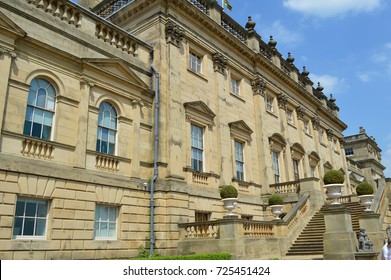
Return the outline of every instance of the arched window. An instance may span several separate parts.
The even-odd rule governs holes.
[[[98,127],[97,136],[96,151],[103,153],[114,155],[115,153],[116,138],[117,128],[117,114],[115,108],[110,104],[106,102],[102,102],[99,108]]]
[[[48,81],[40,78],[36,78],[31,81],[29,92],[23,134],[29,136],[36,137],[50,141],[53,124],[53,120],[55,109],[56,91],[52,84]]]

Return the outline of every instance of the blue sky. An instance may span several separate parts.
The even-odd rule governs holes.
[[[360,126],[364,127],[368,135],[374,137],[382,151],[382,162],[387,168],[385,172],[387,177],[391,177],[391,34],[390,30],[391,22],[391,2],[386,0],[229,0],[233,8],[233,12],[227,12],[244,27],[249,15],[256,24],[255,30],[267,43],[271,34],[278,43],[277,48],[286,59],[288,51],[292,53],[297,68],[301,70],[304,65],[310,72],[310,78],[316,84],[320,81],[326,95],[333,94],[340,109],[340,118],[349,126],[344,132],[345,136],[358,133]]]
[[[310,79],[316,84],[320,81],[326,95],[333,94],[340,109],[340,118],[349,126],[344,132],[345,136],[358,133],[360,126],[364,127],[368,135],[374,137],[382,151],[382,162],[387,168],[385,172],[387,177],[391,177],[391,97],[389,93],[391,89],[391,2],[386,0],[228,0],[233,8],[233,12],[226,12],[244,27],[250,15],[256,24],[255,30],[268,43],[270,34],[278,42],[277,49],[286,59],[288,51],[292,53],[297,68],[301,70],[304,65],[310,72]]]

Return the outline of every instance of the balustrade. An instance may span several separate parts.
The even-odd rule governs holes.
[[[77,28],[81,26],[82,15],[79,11],[70,5],[68,1],[58,0],[27,0],[28,3],[50,14],[55,17],[57,17],[63,21],[67,22],[68,24],[73,25]]]
[[[22,155],[37,158],[47,159],[51,159],[53,158],[52,153],[53,155],[54,146],[51,144],[43,141],[30,139],[24,139],[22,142]]]
[[[116,158],[104,155],[99,154],[97,155],[96,156],[96,168],[105,170],[110,171],[118,171],[119,160]]]

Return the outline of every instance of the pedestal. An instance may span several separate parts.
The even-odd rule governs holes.
[[[351,215],[351,210],[342,205],[334,205],[330,206],[323,211],[325,220],[326,230],[323,237],[324,245],[324,260],[355,260],[355,254],[357,250],[357,238],[352,228]]]

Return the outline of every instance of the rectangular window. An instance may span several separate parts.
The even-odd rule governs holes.
[[[273,98],[267,97],[266,100],[266,105],[267,111],[272,112],[274,111],[273,106]]]
[[[299,161],[297,160],[293,160],[293,166],[294,176],[294,180],[296,180],[296,181],[300,179],[299,172]]]
[[[235,155],[236,173],[236,178],[239,180],[244,181],[244,165],[243,146],[244,146],[243,143],[235,141]]]
[[[201,172],[203,171],[203,128],[192,124],[191,127],[191,159],[192,169],[196,171]]]
[[[202,58],[198,55],[192,52],[190,52],[189,55],[189,68],[195,72],[200,73],[201,73],[201,66]]]
[[[289,124],[293,124],[293,111],[291,110],[287,110],[287,121]]]
[[[101,205],[97,205],[95,212],[95,226],[94,231],[95,239],[106,240],[116,240],[117,211],[117,207],[110,207]]]
[[[196,211],[195,214],[195,222],[200,222],[209,221],[210,219],[211,213],[209,212],[202,212]]]
[[[280,177],[279,160],[279,153],[277,152],[272,152],[273,170],[275,181],[276,184],[280,183]]]
[[[237,79],[232,77],[231,80],[231,92],[234,94],[239,96],[240,94],[240,81]]]
[[[320,129],[319,130],[319,142],[322,143],[323,143],[324,134],[324,130]]]
[[[308,120],[304,120],[304,131],[306,134],[310,134],[310,128],[309,121]]]
[[[354,153],[353,148],[349,147],[347,148],[345,148],[345,154],[346,156],[350,155],[354,155]]]
[[[32,239],[37,238],[44,239],[46,235],[46,231],[48,208],[48,201],[43,200],[27,199],[18,198],[17,200],[15,216],[13,234],[14,238],[30,238]]]
[[[310,173],[311,177],[316,177],[316,166],[310,166]]]

